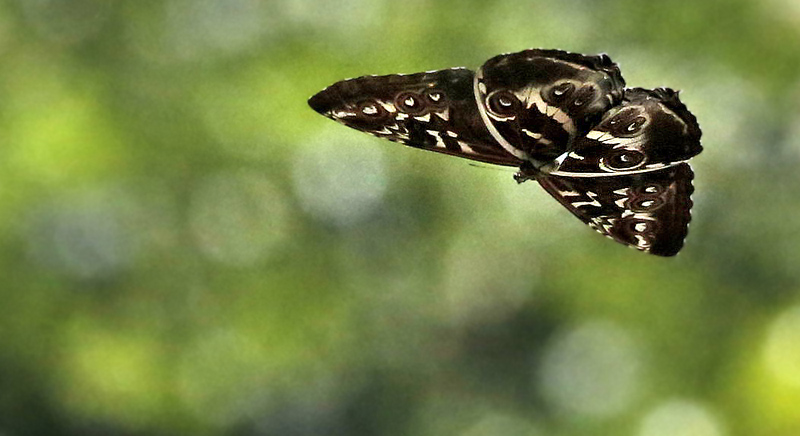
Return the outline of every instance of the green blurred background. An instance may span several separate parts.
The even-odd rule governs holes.
[[[480,1],[127,0],[16,0],[0,4],[0,435],[478,435],[793,436],[800,434],[800,5],[797,0],[653,1],[614,0]],[[386,143],[324,119],[307,107],[306,98],[339,79],[368,74],[406,73],[457,66],[477,67],[493,55],[531,47],[609,54],[620,66],[629,86],[677,88],[703,128],[704,152],[692,161],[696,172],[694,216],[685,250],[673,260],[647,256],[608,241],[579,222],[532,182],[517,186],[510,171]]]

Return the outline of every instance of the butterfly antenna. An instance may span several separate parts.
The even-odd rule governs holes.
[[[516,168],[510,167],[499,166],[487,163],[471,162],[466,163],[470,166],[483,169],[494,170],[504,172],[516,172],[517,170]]]

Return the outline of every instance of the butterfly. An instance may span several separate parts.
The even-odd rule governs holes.
[[[600,233],[630,247],[659,256],[673,256],[679,252],[687,235],[690,218],[693,172],[687,161],[701,152],[701,131],[695,118],[672,89],[626,88],[619,67],[605,54],[591,56],[557,50],[533,49],[492,57],[476,71],[456,68],[405,75],[366,76],[337,82],[308,99],[309,105],[317,112],[354,129],[416,148],[519,169],[514,176],[518,183],[533,179],[575,216]]]

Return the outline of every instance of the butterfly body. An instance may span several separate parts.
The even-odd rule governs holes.
[[[700,130],[695,118],[678,99],[677,92],[663,88],[652,90],[626,87],[618,67],[606,55],[588,56],[554,50],[530,50],[497,56],[487,61],[477,72],[459,68],[404,75],[368,76],[338,82],[313,96],[308,102],[315,111],[355,129],[413,147],[489,163],[520,168],[515,177],[518,182],[533,179],[577,217],[601,233],[621,243],[652,254],[670,256],[681,250],[690,218],[693,173],[686,161],[701,151]]]

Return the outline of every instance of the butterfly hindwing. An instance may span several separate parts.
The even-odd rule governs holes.
[[[368,76],[337,82],[312,97],[308,104],[319,113],[357,130],[414,147],[500,165],[519,166],[521,161],[504,150],[493,138],[481,120],[473,93],[474,72],[463,68],[450,69],[406,75]]]
[[[537,180],[544,189],[576,216],[599,232],[619,242],[646,252],[662,256],[673,256],[681,249],[689,228],[693,172],[687,162],[670,167],[636,174],[599,177],[576,177],[549,175],[539,175]]]
[[[543,188],[583,221],[602,233],[619,242],[653,254],[671,256],[679,251],[687,234],[690,215],[693,172],[687,163],[682,163],[701,151],[699,127],[695,118],[679,100],[676,92],[669,89],[648,90],[637,88],[626,89],[623,101],[606,112],[599,123],[583,136],[576,138],[574,149],[563,157],[557,169],[547,174],[533,174]]]
[[[553,174],[560,175],[579,174],[584,176],[594,174],[598,176],[641,172],[660,169],[687,160],[701,152],[700,138],[701,132],[695,118],[678,99],[678,93],[670,89],[662,88],[651,90],[635,88],[625,90],[625,96],[621,104],[608,110],[599,124],[585,135],[576,139],[574,149],[568,153]]]
[[[550,162],[571,148],[573,139],[587,133],[607,110],[620,102],[625,83],[617,66],[606,55],[588,56],[555,50],[532,49],[516,53],[497,56],[487,61],[476,74],[475,94],[483,120],[497,141],[510,152],[521,159],[533,162],[537,167]]]

